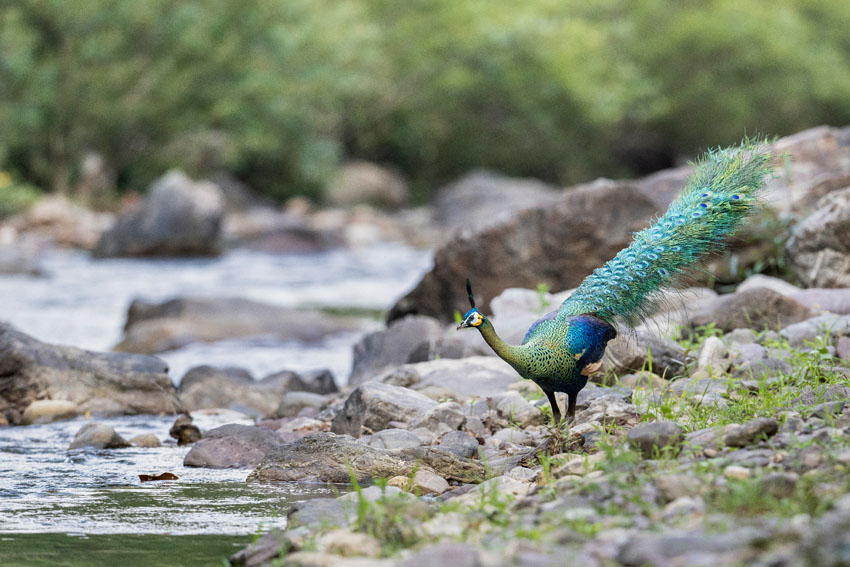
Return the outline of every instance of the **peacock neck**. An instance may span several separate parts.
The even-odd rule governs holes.
[[[526,361],[523,346],[512,345],[507,343],[498,336],[491,322],[485,318],[482,324],[477,327],[485,341],[493,350],[498,356],[516,368],[524,366]]]

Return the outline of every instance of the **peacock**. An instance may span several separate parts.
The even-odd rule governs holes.
[[[599,368],[607,343],[617,335],[616,324],[633,326],[654,311],[664,290],[681,285],[686,279],[687,269],[708,254],[722,248],[726,239],[754,209],[760,192],[771,172],[771,155],[762,142],[746,140],[736,147],[708,151],[697,163],[682,192],[671,204],[666,213],[645,229],[635,234],[630,245],[586,278],[557,311],[550,312],[532,324],[520,345],[509,345],[498,336],[491,321],[476,309],[470,281],[465,282],[471,308],[463,317],[458,329],[472,327],[478,329],[489,346],[524,378],[534,381],[548,397],[556,426],[562,420],[554,392],[565,392],[568,398],[567,417],[570,422],[574,419],[577,395],[585,387],[589,375]]]

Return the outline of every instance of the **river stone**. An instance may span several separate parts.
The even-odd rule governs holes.
[[[115,350],[150,354],[177,349],[195,342],[210,342],[227,339],[261,336],[271,336],[283,341],[315,342],[335,333],[362,330],[363,322],[355,318],[329,315],[315,310],[296,309],[263,303],[243,298],[233,297],[210,298],[206,297],[177,297],[158,304],[135,299],[130,305],[121,342],[115,346]]]
[[[156,448],[162,446],[158,437],[152,433],[144,433],[135,436],[130,439],[129,442],[132,446],[143,448]]]
[[[268,388],[253,379],[251,375],[244,369],[231,367],[221,368],[204,365],[190,369],[181,379],[179,389],[181,403],[186,411],[193,411],[201,409],[225,408],[252,414],[257,417],[273,414],[277,408],[278,399],[283,393],[282,389]]]
[[[282,397],[275,413],[277,417],[296,417],[303,408],[314,408],[318,410],[324,409],[328,404],[328,398],[323,395],[310,392],[295,391],[285,393]]]
[[[689,325],[692,329],[713,323],[724,332],[746,327],[760,331],[766,329],[779,330],[788,325],[806,320],[812,315],[809,308],[793,299],[767,288],[751,288],[744,291],[720,296],[713,300],[699,304],[689,312]]]
[[[378,382],[367,382],[354,390],[346,401],[342,409],[333,422],[331,431],[356,437],[361,436],[361,428],[365,427],[373,433],[388,428],[391,421],[412,421],[425,415],[428,411],[436,406],[438,403],[420,393],[409,389]]]
[[[465,431],[450,431],[443,436],[439,444],[439,448],[449,451],[462,458],[472,458],[478,451],[479,443],[475,437]]]
[[[292,542],[286,533],[276,528],[273,528],[243,549],[229,557],[229,565],[236,567],[268,567],[272,565],[272,561],[279,558],[282,551],[292,547]]]
[[[109,449],[130,447],[129,443],[115,431],[113,427],[98,422],[90,421],[85,424],[76,434],[74,439],[69,446],[69,450],[84,448]]]
[[[334,178],[329,182],[324,191],[324,199],[333,206],[349,207],[360,204],[366,204],[391,209],[397,209],[403,206],[408,202],[410,197],[407,184],[401,176],[386,168],[370,162],[356,160],[342,165]]]
[[[44,343],[16,330],[8,324],[0,323],[0,395],[0,414],[12,409],[13,422],[18,423],[23,412],[35,399],[65,400],[76,404],[80,413],[90,412],[95,415],[173,414],[182,410],[174,387],[167,373],[167,364],[156,357],[118,353],[97,353],[73,347]]]
[[[294,503],[287,515],[287,529],[295,529],[302,526],[317,527],[344,527],[349,525],[350,513],[348,515],[345,504],[336,498],[315,498]]]
[[[114,227],[102,235],[92,254],[97,257],[172,256],[207,256],[220,254],[222,250],[222,234],[221,227],[224,211],[224,202],[220,189],[214,183],[193,181],[180,171],[171,171],[156,181],[139,207],[119,217]]]
[[[412,430],[419,427],[424,427],[433,432],[438,433],[442,433],[459,429],[464,421],[463,409],[459,403],[450,401],[441,403],[427,411],[422,417],[413,421],[410,426]]]
[[[422,469],[417,471],[413,478],[411,489],[415,494],[424,495],[432,494],[435,495],[440,495],[447,491],[450,487],[448,482],[440,476],[429,470]]]
[[[189,414],[180,414],[176,419],[169,431],[170,437],[176,439],[179,445],[185,445],[197,442],[202,436],[198,427],[192,423],[193,419]]]
[[[850,287],[850,186],[828,194],[819,201],[814,212],[795,227],[786,245],[786,249],[790,265],[796,276],[808,287],[824,287],[829,288]]]
[[[773,418],[762,417],[753,419],[742,425],[734,424],[734,427],[725,429],[723,440],[726,445],[730,447],[744,447],[765,438],[775,435],[778,430],[778,422]]]
[[[368,445],[375,448],[392,450],[399,449],[417,447],[421,446],[422,442],[416,434],[406,429],[386,429],[375,433],[369,438]]]
[[[762,274],[754,274],[747,277],[746,280],[737,286],[736,292],[742,292],[752,289],[763,288],[767,288],[780,294],[797,299],[796,295],[800,292],[804,290],[782,279]]]
[[[318,538],[316,542],[316,546],[319,551],[345,557],[358,556],[377,557],[381,552],[381,544],[375,537],[365,533],[359,532],[353,532],[347,529],[337,529],[326,533]]]
[[[491,356],[478,356],[457,360],[443,359],[406,365],[392,370],[382,375],[378,381],[405,386],[415,390],[440,389],[451,394],[454,399],[462,402],[472,398],[492,396],[505,392],[509,386],[521,380],[516,371],[501,359]]]
[[[387,329],[368,334],[355,345],[352,372],[347,383],[351,386],[357,386],[376,377],[387,370],[408,362],[413,354],[423,341],[435,340],[443,335],[442,327],[438,321],[427,317],[408,317],[391,323]]]
[[[655,458],[668,450],[677,452],[684,438],[682,429],[677,423],[662,421],[642,423],[632,428],[627,435],[627,439],[630,445],[638,450],[647,458]]]
[[[430,567],[435,566],[468,567],[482,567],[481,554],[477,548],[471,544],[450,542],[444,542],[427,546],[406,559],[401,565],[405,567]]]
[[[648,329],[637,329],[632,332],[619,333],[616,338],[609,342],[603,357],[603,368],[612,370],[619,375],[626,373],[649,370],[651,356],[651,371],[655,374],[668,379],[682,374],[687,361],[683,347],[674,341],[660,336]]]
[[[850,314],[850,288],[833,289],[813,288],[799,291],[790,295],[793,299],[808,307],[815,312],[828,312],[841,315],[846,315]]]
[[[202,437],[185,456],[183,462],[184,466],[213,468],[242,468],[255,467],[272,448],[280,444],[282,440],[275,432],[265,428],[235,424],[229,424],[215,428],[204,433]]]
[[[25,409],[21,418],[21,425],[42,424],[58,420],[69,419],[76,417],[79,413],[79,409],[76,403],[65,400],[35,400]]]
[[[438,190],[433,200],[436,220],[450,229],[470,227],[481,227],[498,223],[517,211],[533,207],[550,205],[557,201],[560,195],[559,189],[535,179],[512,178],[486,170],[476,170]]]
[[[831,337],[850,334],[850,315],[840,315],[825,314],[805,320],[805,321],[787,326],[780,331],[781,335],[788,340],[790,346],[795,347],[803,346],[808,341],[814,341],[817,337],[828,335]]]
[[[352,472],[360,483],[377,478],[389,478],[400,475],[409,476],[417,467],[430,469],[444,478],[466,482],[479,482],[484,476],[484,466],[477,462],[459,458],[451,453],[430,447],[403,449],[396,451],[376,449],[355,441],[351,437],[329,433],[318,433],[290,444],[281,445],[272,449],[248,477],[248,481],[298,481],[309,480],[327,482],[349,482]]]
[[[473,286],[482,312],[489,313],[489,301],[505,289],[511,287],[536,288],[540,282],[559,290],[574,288],[590,273],[610,259],[631,241],[633,233],[646,227],[647,220],[659,211],[657,204],[641,192],[635,183],[601,180],[563,192],[555,203],[516,212],[502,222],[456,233],[447,243],[435,252],[433,268],[425,275],[417,286],[391,309],[388,320],[392,321],[411,314],[431,316],[448,323],[456,309],[464,309],[468,301],[463,283],[470,274],[474,274]]]

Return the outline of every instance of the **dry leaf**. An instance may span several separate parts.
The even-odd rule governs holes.
[[[170,480],[178,480],[179,477],[172,473],[168,472],[163,473],[155,476],[142,474],[138,475],[141,482],[155,481]]]

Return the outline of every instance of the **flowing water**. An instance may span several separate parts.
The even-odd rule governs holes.
[[[141,566],[222,565],[222,560],[249,542],[257,533],[285,525],[286,512],[293,502],[310,498],[332,496],[346,487],[290,483],[250,484],[244,482],[249,471],[183,468],[182,461],[188,449],[166,442],[162,447],[68,452],[68,446],[85,419],[41,425],[0,428],[0,565]],[[40,340],[105,351],[118,342],[130,300],[137,297],[158,302],[178,295],[237,296],[288,306],[318,306],[383,310],[414,284],[429,263],[429,254],[397,245],[384,245],[361,250],[342,250],[310,255],[280,256],[236,250],[219,259],[165,260],[92,260],[82,252],[52,252],[43,258],[44,279],[19,276],[0,277],[0,317]],[[161,355],[169,364],[171,377],[176,383],[187,369],[198,364],[236,365],[246,368],[258,378],[283,369],[303,370],[330,367],[338,380],[347,378],[351,363],[351,346],[360,336],[347,333],[310,345],[256,338],[195,345]],[[125,439],[140,433],[152,433],[165,442],[173,417],[127,416],[99,420],[113,426]],[[197,412],[194,419],[202,431],[225,423],[251,423],[246,417],[230,412]],[[140,483],[138,474],[175,473],[180,480]]]

